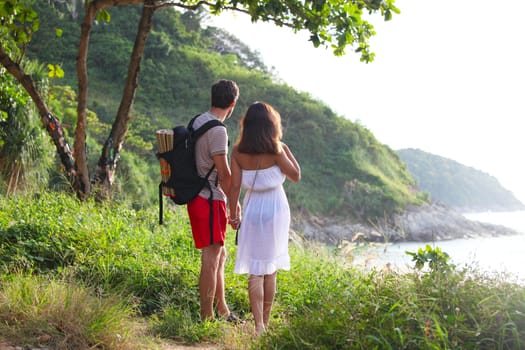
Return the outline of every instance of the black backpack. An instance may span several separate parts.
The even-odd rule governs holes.
[[[214,164],[204,177],[200,176],[197,171],[195,159],[195,145],[198,138],[211,128],[217,126],[221,126],[226,127],[223,123],[216,119],[208,121],[196,130],[192,127],[195,120],[199,115],[191,119],[187,127],[183,126],[178,126],[173,129],[173,149],[166,152],[156,153],[157,157],[161,163],[161,172],[165,171],[170,175],[167,181],[161,180],[159,187],[159,224],[163,224],[163,195],[168,196],[175,204],[182,205],[186,204],[196,197],[205,186],[210,189],[210,209],[213,198],[213,194],[208,179],[214,168]],[[163,166],[161,159],[165,161]]]

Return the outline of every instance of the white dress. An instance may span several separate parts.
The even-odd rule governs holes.
[[[278,166],[275,165],[269,168],[256,170],[242,170],[242,187],[247,189],[243,202],[242,221],[239,231],[237,253],[234,272],[240,274],[248,273],[254,275],[260,275],[271,274],[279,269],[290,270],[290,257],[288,251],[288,244],[290,221],[290,209],[283,185],[286,178]]]

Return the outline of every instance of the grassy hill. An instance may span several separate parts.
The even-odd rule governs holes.
[[[407,165],[409,170],[417,181],[420,189],[429,193],[432,200],[438,201],[462,211],[501,211],[524,210],[525,206],[508,190],[503,187],[495,177],[474,168],[465,166],[453,160],[432,154],[416,149],[403,149],[397,151],[399,155]]]
[[[155,201],[159,178],[157,161],[154,155],[155,147],[154,130],[187,122],[191,116],[208,109],[209,101],[209,86],[218,78],[235,79],[239,84],[241,95],[232,119],[227,122],[233,143],[238,132],[238,120],[249,104],[256,100],[262,100],[274,105],[281,114],[285,139],[302,165],[304,179],[298,184],[286,184],[292,210],[350,217],[362,219],[401,211],[409,203],[420,203],[425,200],[424,195],[415,191],[415,182],[404,164],[393,150],[381,144],[368,129],[336,114],[327,105],[291,88],[270,74],[257,55],[241,42],[218,28],[203,28],[200,22],[205,13],[184,12],[167,9],[155,14],[153,31],[149,37],[141,69],[140,82],[133,113],[134,118],[122,155],[118,176],[117,197],[127,195],[119,189],[135,194],[134,206],[152,205]],[[90,96],[88,106],[92,112],[89,129],[90,162],[96,161],[119,102],[129,54],[132,46],[140,11],[139,7],[129,6],[124,8],[111,9],[111,22],[96,25],[92,34],[88,61]],[[30,58],[44,62],[61,63],[67,78],[54,82],[55,112],[66,124],[75,125],[73,101],[60,98],[63,89],[56,84],[73,86],[68,91],[73,93],[76,86],[75,60],[81,16],[73,19],[63,4],[57,3],[37,2],[38,11],[46,18],[27,51]],[[64,35],[59,39],[54,35],[56,27],[63,28]]]

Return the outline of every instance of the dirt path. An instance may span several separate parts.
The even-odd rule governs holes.
[[[186,345],[174,342],[166,341],[158,345],[159,350],[220,350],[220,348],[212,345],[199,344],[195,345]],[[10,345],[4,341],[0,340],[0,350],[47,350],[50,348],[43,346],[45,347],[30,347],[14,346]]]
[[[166,341],[162,342],[164,343],[157,345],[159,346],[159,350],[219,350],[220,348],[216,346],[212,345],[205,344],[187,345],[182,344],[174,342]]]

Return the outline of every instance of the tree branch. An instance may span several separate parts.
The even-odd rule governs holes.
[[[163,0],[157,1],[155,5],[150,5],[160,9],[171,7],[177,7],[189,10],[197,10],[201,6],[206,6],[209,8],[215,7],[215,4],[207,1],[200,1],[196,4],[192,5],[186,5],[177,3],[171,0]],[[275,22],[274,23],[279,26],[284,26],[294,28],[293,23],[283,21],[272,16],[265,16],[264,20]],[[247,15],[252,16],[248,10],[234,6],[224,6],[220,10],[233,11],[243,13]]]

